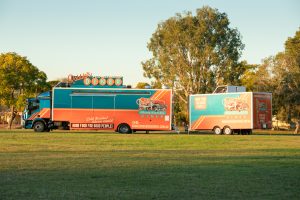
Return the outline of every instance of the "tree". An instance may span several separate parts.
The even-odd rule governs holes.
[[[45,73],[39,70],[28,61],[26,57],[23,57],[15,53],[10,52],[10,53],[1,54],[0,57],[0,103],[9,107],[11,114],[11,118],[9,124],[9,128],[11,128],[12,123],[16,115],[18,110],[21,110],[24,106],[26,97],[31,96],[40,92],[44,90],[48,86],[46,82],[47,77]]]
[[[146,86],[151,86],[147,83],[143,82],[138,82],[135,88],[144,89],[145,89]]]
[[[252,64],[248,64],[245,62],[246,69],[244,73],[241,77],[241,84],[246,87],[248,91],[257,92],[268,92],[273,91],[272,84],[272,73],[274,62],[274,57],[270,56],[270,57],[264,59],[262,64],[258,65]]]
[[[300,30],[298,30],[294,37],[289,37],[285,43],[285,51],[277,53],[277,55],[266,58],[261,65],[254,66],[246,71],[242,77],[242,81],[247,87],[249,89],[253,91],[264,91],[273,92],[273,113],[281,120],[290,121],[293,119],[298,122],[300,117]]]
[[[204,7],[197,10],[194,17],[190,11],[184,14],[178,14],[159,24],[148,44],[148,48],[153,54],[152,58],[142,63],[145,77],[152,78],[158,83],[162,85],[166,85],[175,90],[182,92],[177,92],[178,98],[181,102],[187,104],[188,94],[212,92],[217,84],[237,84],[241,75],[244,71],[244,65],[238,62],[244,47],[241,41],[240,35],[237,29],[228,27],[230,23],[227,15],[209,7]]]
[[[53,81],[48,81],[47,83],[49,86],[49,90],[51,90],[51,88],[55,86],[60,82],[62,81],[56,80],[51,80]]]
[[[274,77],[274,104],[278,107],[277,111],[282,110],[281,118],[284,118],[289,121],[294,118],[299,119],[300,117],[300,28],[296,33],[294,37],[288,38],[285,44],[285,51],[277,54],[275,58],[274,71],[273,69]]]

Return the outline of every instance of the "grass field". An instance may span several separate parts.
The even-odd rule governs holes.
[[[173,133],[165,134],[121,134],[97,132],[68,132],[36,133],[29,131],[19,130],[9,131],[0,129],[0,199],[300,199],[300,135],[294,135],[283,132],[261,132],[251,135],[219,136],[206,134],[178,135]]]

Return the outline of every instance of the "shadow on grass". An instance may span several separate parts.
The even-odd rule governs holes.
[[[193,164],[187,163],[164,163],[163,159],[160,163],[150,164],[115,166],[110,168],[101,166],[98,167],[85,165],[79,168],[73,169],[24,170],[8,170],[0,172],[0,193],[1,199],[173,199],[286,199],[297,199],[300,193],[299,190],[300,185],[299,162],[295,162],[293,157],[285,157],[286,162],[271,162],[264,156],[261,162],[253,162],[251,158],[230,158],[229,163],[223,158],[215,157],[216,163],[205,162],[205,157],[202,162]]]
[[[273,133],[275,134],[271,133],[273,134],[252,134],[256,136],[261,136],[259,135],[264,136],[290,136],[299,137],[300,135],[300,134],[281,134]]]

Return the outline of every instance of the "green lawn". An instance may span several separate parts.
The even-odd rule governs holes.
[[[165,134],[122,134],[97,132],[67,132],[35,133],[31,131],[17,130],[12,131],[0,130],[0,199],[173,199],[293,199],[300,199],[300,135],[285,134],[287,132],[261,132],[251,135],[218,136],[206,134],[178,135],[173,133]]]

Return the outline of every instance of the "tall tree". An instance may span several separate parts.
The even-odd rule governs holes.
[[[159,24],[148,44],[148,48],[153,54],[152,58],[142,63],[145,77],[152,78],[158,83],[162,85],[166,85],[180,92],[176,93],[181,102],[187,104],[187,98],[190,93],[203,93],[212,92],[217,84],[235,84],[239,82],[240,75],[244,72],[244,65],[238,62],[244,47],[241,41],[241,36],[237,29],[229,27],[230,23],[226,13],[222,13],[215,9],[208,7],[204,7],[197,10],[194,17],[190,11],[184,14],[178,14]]]
[[[278,106],[278,110],[284,111],[284,114],[280,116],[289,120],[293,118],[300,119],[300,28],[296,33],[294,37],[289,37],[285,43],[285,51],[277,54],[275,58],[274,71],[273,70],[274,76],[275,85],[274,96],[274,103]]]
[[[18,110],[19,110],[24,106],[25,102],[25,98],[32,95],[44,90],[48,86],[46,82],[47,77],[45,73],[39,70],[28,61],[26,57],[23,57],[15,53],[9,53],[1,54],[0,57],[0,103],[9,107],[11,114],[11,118],[9,124],[9,128],[10,128]]]

